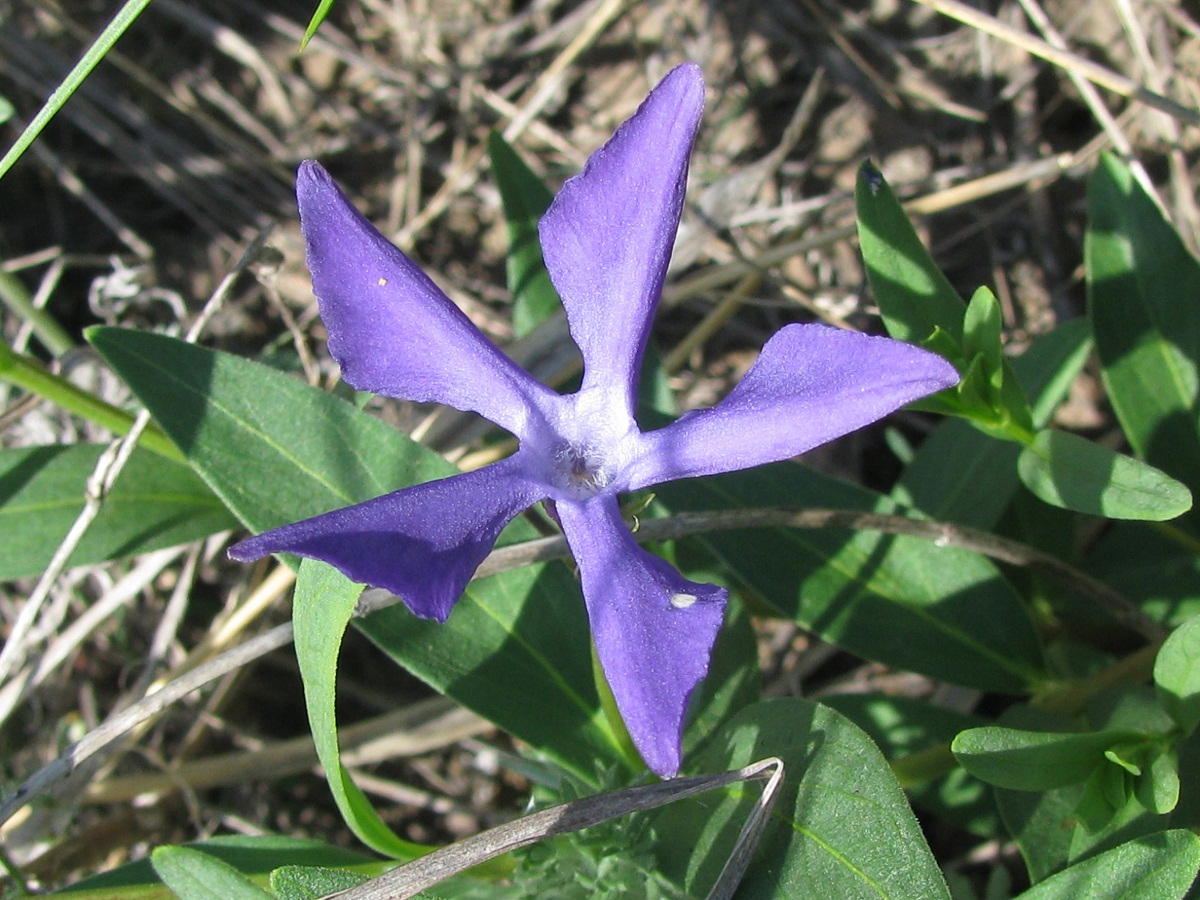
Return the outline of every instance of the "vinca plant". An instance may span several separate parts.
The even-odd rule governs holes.
[[[695,63],[671,69],[578,172],[552,190],[497,133],[487,149],[507,220],[509,285],[520,332],[559,330],[583,359],[575,378],[545,384],[485,335],[410,254],[401,251],[350,201],[319,159],[300,163],[295,186],[307,269],[342,385],[327,391],[261,362],[152,330],[91,326],[85,338],[147,411],[137,422],[5,347],[0,376],[130,437],[116,454],[124,466],[70,564],[126,557],[222,533],[233,535],[219,564],[295,577],[292,619],[244,657],[294,642],[312,740],[330,793],[355,846],[286,835],[223,836],[149,848],[149,857],[60,890],[71,898],[564,897],[912,898],[1187,898],[1200,870],[1200,522],[1191,493],[1200,486],[1200,266],[1125,159],[1100,155],[1089,177],[1083,255],[1088,311],[1006,353],[1001,302],[987,284],[963,298],[936,265],[882,170],[864,160],[854,190],[857,243],[878,315],[874,334],[788,318],[722,399],[679,413],[651,334],[689,194],[689,158],[704,125],[705,83]],[[335,704],[343,640],[352,627],[391,660],[376,680],[413,676],[505,734],[527,808],[494,828],[439,847],[399,835],[342,757]],[[819,697],[763,695],[759,640],[781,622],[856,657],[940,686],[926,697],[874,689]],[[796,457],[900,411],[924,433],[889,427],[897,474],[883,493],[821,472]],[[475,412],[482,456],[462,468],[363,407],[372,395]],[[65,453],[50,446],[0,451],[0,517],[66,501]],[[125,731],[65,741],[62,757],[38,773],[8,773],[0,813],[11,823],[49,799],[76,767]],[[1119,426],[1120,443],[1095,441],[1058,425],[1055,415],[1082,371],[1095,373]],[[930,844],[947,830],[1008,851],[983,887],[957,874]],[[52,564],[35,535],[0,554],[6,578],[30,575]],[[102,448],[80,444],[75,468],[94,465]],[[199,667],[191,691],[230,669]],[[14,649],[0,656],[4,676],[22,665]]]

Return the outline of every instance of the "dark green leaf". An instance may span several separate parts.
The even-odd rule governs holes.
[[[870,736],[891,763],[924,751],[934,753],[945,746],[946,774],[930,779],[926,776],[919,781],[900,780],[914,807],[936,815],[938,819],[951,822],[980,837],[993,837],[1000,826],[990,789],[953,762],[948,750],[948,743],[959,731],[984,724],[985,719],[908,697],[877,694],[846,693],[822,697],[822,703],[847,717]]]
[[[1194,616],[1174,630],[1165,641],[1156,658],[1154,670],[1154,678],[1159,701],[1185,734],[1190,734],[1200,723],[1200,616]]]
[[[237,517],[256,533],[391,491],[399,487],[446,476],[456,471],[450,464],[387,425],[360,412],[351,405],[267,367],[230,354],[219,353],[161,335],[113,328],[92,328],[86,336],[125,381],[185,455],[192,466]]]
[[[188,900],[271,900],[271,894],[259,888],[237,869],[220,859],[193,848],[178,846],[167,846],[156,849],[151,855],[151,862],[157,874],[175,895]]]
[[[1052,733],[1020,730],[998,726],[986,726],[961,732],[953,741],[952,750],[956,758],[971,774],[993,785],[1014,790],[1043,791],[1084,782],[1105,760],[1105,751],[1126,742],[1137,741],[1142,737],[1137,732],[1115,731],[1076,733]]]
[[[1167,625],[1177,625],[1200,612],[1200,561],[1192,547],[1182,545],[1157,529],[1144,524],[1115,522],[1093,548],[1086,560],[1085,569],[1135,602],[1149,615]]]
[[[237,522],[215,495],[189,468],[140,449],[134,451],[93,524],[70,559],[69,565],[84,565],[197,540],[217,532],[237,527]],[[0,544],[0,580],[34,575],[44,569],[84,506],[86,483],[105,447],[98,445],[69,445],[0,450],[0,532],[6,536]]]
[[[991,562],[969,551],[939,547],[915,538],[838,530],[756,529],[709,534],[698,538],[740,583],[780,612],[829,641],[861,656],[939,679],[988,690],[1022,693],[1041,676],[1041,644],[1021,600]],[[789,462],[748,471],[656,488],[661,502],[672,511],[730,508],[823,507],[897,513],[901,510],[882,496]]]
[[[508,234],[507,277],[509,292],[512,298],[514,335],[519,338],[529,334],[538,324],[563,307],[544,264],[537,224],[553,200],[552,192],[498,132],[489,133],[488,149],[493,171],[501,194]]]
[[[963,321],[965,308],[961,298],[929,255],[883,175],[868,161],[861,167],[856,186],[857,219],[861,249],[872,292],[888,331],[894,338],[921,345],[940,327],[960,348],[963,342]]]
[[[1188,486],[1200,485],[1200,414],[1197,363],[1200,358],[1200,265],[1184,246],[1177,233],[1138,185],[1127,167],[1113,156],[1104,156],[1089,184],[1090,218],[1085,247],[1085,263],[1091,317],[1108,396],[1135,453]]]
[[[1200,837],[1181,829],[1142,836],[1098,855],[1077,863],[1041,882],[1019,896],[1019,900],[1125,900],[1129,898],[1152,898],[1156,900],[1171,900],[1185,897],[1200,867]]]
[[[334,0],[321,0],[308,25],[299,47],[300,51],[304,50],[309,42],[316,33],[320,25],[326,18],[333,5]]]
[[[579,587],[565,564],[554,563],[524,568],[473,582],[445,625],[414,617],[400,604],[374,614],[358,625],[363,632],[409,671],[557,761],[587,783],[595,782],[597,767],[623,761],[621,740],[602,713],[592,674],[589,627]],[[532,527],[520,521],[509,531],[524,539],[532,537]]]
[[[1068,432],[1047,429],[1039,432],[1032,443],[1022,451],[1018,461],[1018,470],[1024,484],[1036,495],[1047,503],[1076,511],[1110,518],[1161,521],[1178,517],[1192,506],[1192,497],[1187,487],[1156,468]]]
[[[741,898],[803,898],[807,900],[853,900],[861,897],[924,900],[950,897],[940,872],[902,792],[881,754],[864,733],[837,713],[810,701],[784,699],[760,702],[739,712],[692,765],[696,771],[713,771],[740,766],[773,755],[783,759],[787,775],[756,856],[737,894]],[[670,806],[655,819],[664,873],[686,885],[690,896],[703,896],[724,862],[760,788],[743,786]]]
[[[339,868],[331,868],[312,866],[285,866],[273,871],[270,876],[270,887],[279,900],[316,900],[361,884],[368,879],[368,875]]]

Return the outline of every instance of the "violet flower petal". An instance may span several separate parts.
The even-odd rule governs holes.
[[[521,437],[531,408],[542,408],[554,394],[520,368],[489,341],[443,292],[409,259],[356,211],[320,164],[306,160],[298,170],[297,192],[308,262],[322,318],[329,332],[328,348],[341,367],[344,379],[357,389],[415,401],[441,403],[480,414]]]
[[[292,553],[330,563],[352,580],[385,589],[401,597],[414,614],[444,622],[480,563],[487,556],[504,526],[518,513],[546,496],[543,488],[523,477],[524,462],[520,454],[481,469],[406,488],[374,499],[271,530],[238,543],[229,550],[229,556],[244,563],[272,553]]]
[[[866,425],[919,398],[958,383],[956,369],[940,357],[906,343],[815,324],[795,324],[784,327],[768,341],[754,365],[728,396],[712,408],[689,412],[670,426],[642,435],[643,446],[629,472],[630,491],[662,482],[738,470],[786,459]]]
[[[689,696],[708,670],[710,656],[722,619],[728,592],[716,585],[692,583],[666,562],[637,546],[622,519],[615,498],[607,497],[584,502],[558,502],[555,507],[580,570],[583,591],[597,652],[617,705],[633,741],[649,768],[662,777],[674,776],[680,768],[682,730]]]
[[[684,64],[670,72],[604,146],[592,154],[582,172],[567,181],[538,225],[546,266],[565,306],[572,334],[584,357],[583,391],[597,385],[608,391],[620,391],[630,416],[636,403],[637,376],[653,314],[660,295],[682,209],[690,152],[704,106],[703,75],[695,64]]]

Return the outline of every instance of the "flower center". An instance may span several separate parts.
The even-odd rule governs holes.
[[[613,473],[605,464],[604,454],[588,444],[564,441],[555,446],[552,456],[553,479],[557,487],[573,499],[586,499],[596,494],[612,482]]]

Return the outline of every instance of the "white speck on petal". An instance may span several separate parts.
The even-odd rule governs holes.
[[[383,277],[380,277],[377,282],[377,285],[381,287],[387,285],[387,279]]]
[[[675,593],[670,598],[670,604],[677,609],[686,609],[695,603],[698,599],[695,595],[683,593]]]

